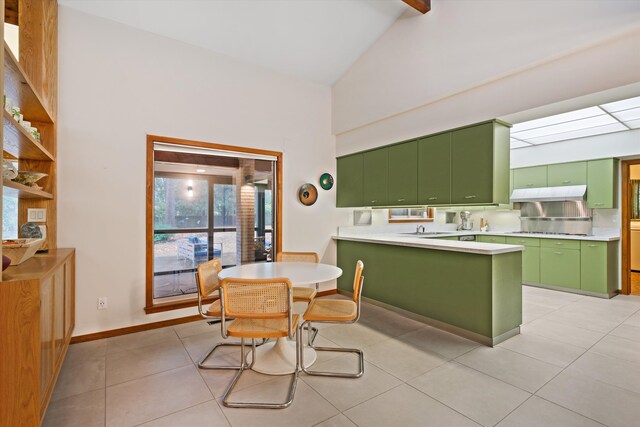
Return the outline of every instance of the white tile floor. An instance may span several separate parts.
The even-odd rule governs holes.
[[[46,415],[44,426],[243,426],[479,426],[640,426],[640,297],[621,296],[606,300],[529,287],[523,287],[523,333],[494,348],[489,348],[416,322],[375,306],[364,304],[362,320],[356,325],[322,326],[318,342],[362,347],[366,357],[365,376],[358,380],[300,376],[294,403],[286,410],[229,409],[222,406],[220,399],[234,371],[198,370],[194,363],[213,342],[219,340],[219,327],[197,322],[71,346]],[[249,372],[239,384],[235,399],[251,398],[278,399],[286,392],[288,377],[273,377]],[[317,363],[326,368],[348,369],[356,365],[350,355],[331,357],[321,354]],[[236,350],[227,348],[222,356],[228,363],[236,360]]]

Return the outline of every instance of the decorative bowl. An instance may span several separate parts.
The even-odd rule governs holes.
[[[17,177],[13,179],[13,181],[24,185],[31,186],[35,184],[38,180],[49,175],[45,173],[25,171],[19,171]]]
[[[21,239],[3,240],[2,247],[3,256],[7,256],[11,261],[10,265],[18,265],[32,257],[36,252],[44,243],[44,238],[33,238],[27,239],[19,238]]]
[[[15,166],[13,161],[8,159],[3,159],[2,170],[2,177],[7,179],[12,180],[18,176],[18,172],[16,166]]]

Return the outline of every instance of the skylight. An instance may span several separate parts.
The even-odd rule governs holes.
[[[511,128],[511,149],[523,148],[543,144],[558,142],[566,140],[635,129],[640,129],[640,97],[628,99],[569,112],[516,124]]]

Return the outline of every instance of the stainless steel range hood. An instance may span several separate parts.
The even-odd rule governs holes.
[[[542,202],[565,201],[584,201],[586,193],[587,187],[586,185],[576,185],[574,186],[546,187],[517,189],[513,190],[510,200],[512,203],[519,202]]]

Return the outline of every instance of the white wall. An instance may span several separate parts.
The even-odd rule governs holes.
[[[297,187],[306,182],[316,182],[322,172],[335,173],[334,141],[330,125],[330,88],[287,77],[185,44],[98,18],[61,6],[59,10],[59,117],[58,246],[77,248],[76,335],[84,334],[194,314],[194,308],[145,316],[145,172],[146,134],[152,134],[280,151],[284,152],[283,221],[283,245],[286,250],[316,250],[325,262],[335,262],[335,248],[329,238],[336,230],[335,188],[329,192],[321,191],[318,202],[310,208],[297,203]],[[102,296],[109,297],[109,309],[96,311],[96,299]]]
[[[636,1],[582,1],[562,0],[545,3],[543,8],[537,0],[510,2],[495,0],[434,1],[434,10],[427,15],[400,19],[373,45],[335,85],[333,91],[333,127],[337,137],[337,151],[339,155],[523,111],[635,83],[640,81],[640,3]]]

